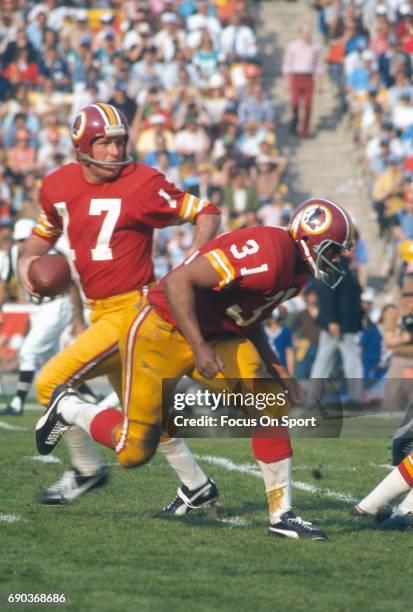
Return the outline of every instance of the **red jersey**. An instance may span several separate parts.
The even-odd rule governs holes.
[[[200,250],[198,256],[206,256],[222,279],[217,286],[211,289],[196,289],[196,311],[201,331],[206,338],[215,337],[224,333],[233,332],[243,337],[262,321],[269,317],[273,309],[299,292],[306,282],[308,276],[308,272],[287,230],[277,227],[254,227],[238,230],[222,235],[207,242]],[[176,326],[164,290],[165,278],[148,293],[149,302],[160,316]]]
[[[70,255],[77,269],[85,295],[91,299],[102,299],[140,288],[154,280],[153,267],[151,256],[152,250],[153,230],[174,224],[192,221],[201,213],[220,214],[215,207],[181,190],[167,181],[163,174],[143,164],[131,164],[123,168],[118,178],[101,184],[93,184],[86,181],[79,163],[70,163],[44,178],[40,191],[40,202],[42,210],[33,233],[52,243],[64,232],[70,247]]]

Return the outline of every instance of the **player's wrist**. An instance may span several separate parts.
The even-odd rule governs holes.
[[[190,343],[194,352],[199,352],[203,350],[210,345],[206,342],[204,338],[200,338],[198,339],[197,339]]]

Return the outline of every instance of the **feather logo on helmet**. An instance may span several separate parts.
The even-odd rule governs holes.
[[[81,111],[77,115],[72,127],[72,141],[76,142],[81,139],[84,133],[87,123],[87,119],[85,111]]]
[[[332,215],[330,210],[326,207],[322,205],[311,205],[303,210],[300,220],[302,229],[306,232],[312,235],[321,234],[329,228],[332,222]]]

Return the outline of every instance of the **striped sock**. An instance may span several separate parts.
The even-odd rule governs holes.
[[[410,487],[413,487],[413,451],[398,465],[398,469],[406,482]]]
[[[393,501],[399,495],[408,491],[413,487],[413,453],[410,453],[387,477],[383,479],[375,489],[358,504],[359,508],[369,514],[375,515],[380,508]]]

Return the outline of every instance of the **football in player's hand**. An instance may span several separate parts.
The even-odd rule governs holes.
[[[57,254],[46,254],[33,260],[29,268],[28,275],[36,293],[44,297],[53,297],[66,291],[69,287],[71,280],[71,273],[69,264],[67,260],[63,255]]]

